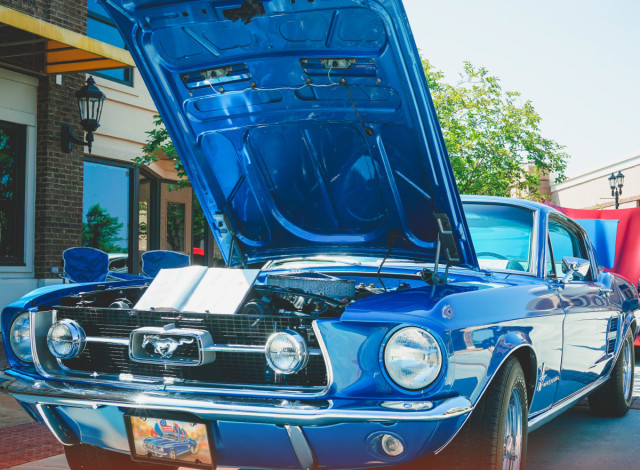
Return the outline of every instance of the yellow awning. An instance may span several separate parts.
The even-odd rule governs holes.
[[[45,72],[49,74],[56,74],[68,72],[79,72],[112,69],[124,67],[135,67],[134,61],[128,51],[38,19],[9,8],[0,6],[0,23],[22,30],[44,39],[46,43],[45,54]]]

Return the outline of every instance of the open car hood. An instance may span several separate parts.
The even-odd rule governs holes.
[[[286,257],[325,254],[384,256],[391,246],[391,257],[434,261],[439,233],[443,243],[441,261],[477,267],[452,171],[419,57],[402,4],[399,0],[244,0],[177,1],[155,0],[108,0],[106,6],[123,35],[168,130],[227,263],[235,265]]]

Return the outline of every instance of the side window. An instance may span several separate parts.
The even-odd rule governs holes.
[[[549,228],[549,237],[553,254],[553,266],[548,268],[548,274],[552,271],[554,275],[560,279],[563,275],[563,266],[562,261],[564,257],[573,257],[585,259],[589,259],[581,236],[571,228],[558,221],[551,219],[548,224]],[[574,276],[574,280],[585,280],[577,272]],[[590,278],[591,274],[587,274],[587,278]]]

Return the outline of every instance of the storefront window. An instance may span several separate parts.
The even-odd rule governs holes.
[[[139,182],[138,222],[138,249],[140,254],[150,250],[150,246],[151,200],[151,180],[145,178],[141,175]]]
[[[201,207],[196,197],[193,197],[192,218],[192,249],[191,260],[193,265],[207,265],[206,254],[207,234],[208,226]]]
[[[24,164],[26,157],[25,149],[26,127],[6,122],[0,121],[0,265],[24,265],[24,223],[25,171]]]
[[[87,0],[87,36],[121,48],[125,48],[124,40],[105,10],[96,0]],[[111,70],[104,70],[97,72],[93,72],[95,75],[129,85],[132,85],[132,69],[127,67]]]
[[[172,251],[185,252],[185,204],[177,202],[167,202],[167,248]]]
[[[93,247],[109,253],[128,253],[129,237],[130,183],[130,168],[85,161],[84,166],[83,226],[83,246]]]

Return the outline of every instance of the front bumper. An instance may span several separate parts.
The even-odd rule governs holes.
[[[37,412],[43,421],[63,444],[70,445],[81,442],[127,453],[129,448],[124,427],[124,412],[135,410],[154,410],[189,413],[200,419],[215,423],[214,439],[220,465],[260,468],[269,463],[268,468],[361,468],[402,463],[433,452],[445,445],[461,426],[473,407],[467,398],[457,397],[431,402],[419,402],[421,409],[417,410],[402,402],[389,402],[353,400],[301,400],[289,401],[280,399],[227,397],[215,395],[178,393],[161,390],[139,390],[38,380],[12,372],[0,374],[0,388]],[[394,459],[378,455],[367,444],[370,436],[382,432],[392,432],[404,439],[408,448],[402,456]],[[246,449],[246,436],[257,434],[263,445],[252,446],[250,454]]]

